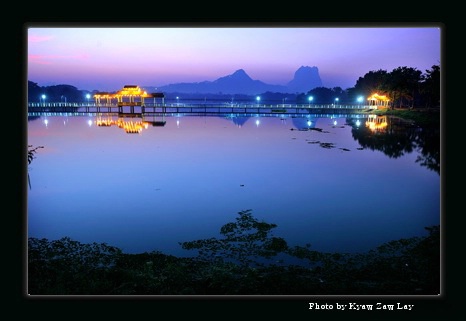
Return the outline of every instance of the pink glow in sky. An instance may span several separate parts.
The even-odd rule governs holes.
[[[68,84],[83,90],[116,91],[128,84],[155,87],[174,83],[212,81],[242,69],[252,78],[269,84],[286,85],[294,76],[295,71],[302,66],[317,66],[324,87],[330,88],[337,87],[345,88],[353,87],[358,79],[370,71],[385,70],[389,72],[398,67],[412,67],[424,72],[441,63],[442,31],[441,26],[432,24],[386,27],[341,26],[335,27],[277,27],[198,27],[194,26],[168,27],[66,27],[28,26],[27,79],[41,86]]]

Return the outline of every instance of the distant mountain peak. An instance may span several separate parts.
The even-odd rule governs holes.
[[[243,70],[245,69],[239,69],[235,71],[232,75],[246,75],[247,77],[247,73]]]
[[[241,80],[252,80],[250,76],[243,70],[245,69],[238,69],[232,74],[225,77],[222,77],[219,79],[224,78],[231,78]]]
[[[302,66],[295,72],[294,77],[287,85],[289,89],[295,92],[306,92],[316,87],[322,87],[322,82],[319,75],[319,69],[315,66],[312,67],[308,66]]]
[[[229,75],[217,79],[213,81],[207,81],[195,83],[182,83],[174,84],[158,87],[158,91],[172,92],[195,93],[212,93],[235,94],[247,94],[254,95],[269,91],[274,92],[289,93],[306,92],[316,87],[320,87],[322,83],[318,73],[318,67],[301,66],[295,73],[294,77],[286,86],[280,85],[273,85],[267,84],[259,80],[254,80],[246,73],[244,69],[239,69]]]

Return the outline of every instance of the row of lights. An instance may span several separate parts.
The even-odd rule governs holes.
[[[40,101],[38,102],[42,103],[41,102],[45,104],[46,95],[44,94],[43,93],[40,97]],[[64,101],[66,104],[67,100],[66,96],[62,95],[61,98],[62,101],[64,98]],[[90,94],[86,94],[86,97],[89,104],[89,98],[90,100],[91,96]]]
[[[360,95],[357,99],[358,102],[361,103],[363,102],[364,98],[361,96]],[[310,107],[310,103],[311,104],[313,100],[313,96],[309,96],[308,98],[309,104]],[[261,96],[257,96],[256,99],[259,104],[261,98],[259,97]],[[336,99],[335,97],[335,103],[337,104],[339,100],[338,96]],[[283,98],[283,104],[284,104],[287,98]]]
[[[44,94],[43,93],[40,97],[40,102],[44,101],[42,102],[45,104],[46,95]],[[361,96],[360,95],[357,99],[358,102],[361,104],[364,98]],[[309,106],[313,100],[313,96],[308,96]],[[259,103],[262,97],[258,96],[256,98],[257,103]],[[91,96],[92,95],[88,94],[86,96],[88,103]],[[337,104],[339,100],[338,96],[336,99],[335,97],[335,103]],[[177,103],[178,104],[179,102],[179,98],[178,96],[176,97]],[[283,104],[284,104],[287,98],[283,98]],[[65,97],[65,104],[66,102],[66,96],[63,96],[62,94],[61,98]]]

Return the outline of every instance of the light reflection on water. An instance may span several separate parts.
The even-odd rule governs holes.
[[[165,116],[165,126],[149,122],[163,120],[160,116],[147,120],[150,124],[136,133],[129,134],[119,125],[117,116],[91,115],[80,116],[41,116],[28,122],[28,145],[42,146],[29,168],[31,187],[28,191],[27,229],[29,237],[56,239],[66,236],[83,243],[102,242],[121,248],[126,254],[160,250],[166,254],[191,255],[177,243],[219,236],[220,226],[235,221],[238,211],[250,209],[257,219],[277,224],[273,235],[283,237],[291,245],[311,244],[315,251],[359,252],[369,250],[390,240],[427,234],[423,227],[440,224],[440,175],[418,164],[416,150],[395,158],[377,150],[362,147],[354,137],[357,126],[350,126],[343,116],[278,117],[250,116],[239,117],[209,116]],[[96,126],[104,118],[114,120],[115,124]],[[127,122],[137,122],[137,118],[125,118]],[[360,119],[361,131],[367,119]]]

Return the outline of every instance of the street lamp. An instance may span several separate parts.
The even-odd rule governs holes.
[[[364,96],[359,96],[357,99],[357,100],[361,105],[362,103],[364,98],[362,97]]]
[[[261,98],[259,97],[261,96],[257,96],[256,99],[257,103],[259,104]]]
[[[287,99],[287,97],[283,98],[283,108],[285,104],[285,102]]]
[[[335,97],[335,105],[337,105],[339,100],[338,96],[336,99]]]
[[[62,95],[61,98],[62,102],[64,97],[64,101],[65,105],[67,101],[66,100],[66,96]]]
[[[40,100],[41,98],[42,100],[43,105],[45,105],[45,102],[46,96],[47,95],[43,94],[40,96]]]
[[[87,102],[89,106],[89,100],[91,96],[89,95],[91,94],[86,94]]]
[[[177,106],[179,106],[179,97],[177,96],[176,98],[177,102]]]
[[[310,105],[313,99],[313,96],[310,96],[308,99],[309,103],[309,108],[310,106]]]

